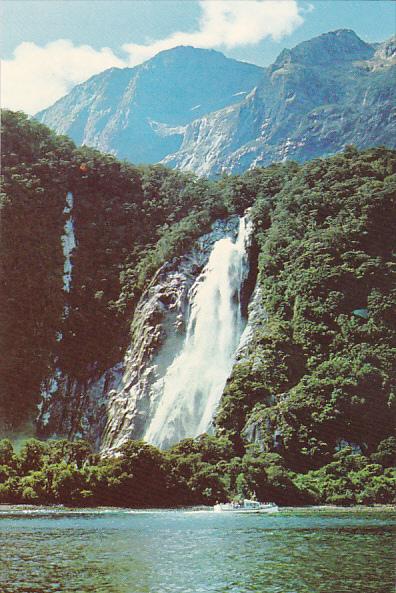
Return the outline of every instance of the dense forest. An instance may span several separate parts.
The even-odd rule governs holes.
[[[0,502],[34,504],[59,504],[84,506],[99,505],[142,507],[163,507],[213,504],[218,501],[254,496],[263,501],[275,501],[280,505],[325,504],[387,504],[395,502],[394,490],[396,470],[390,466],[394,460],[396,439],[390,438],[383,442],[376,453],[368,457],[345,448],[334,455],[331,462],[318,469],[303,474],[294,472],[287,468],[281,456],[275,453],[263,453],[254,445],[248,446],[243,456],[237,457],[228,438],[204,435],[196,439],[186,439],[165,452],[141,441],[130,441],[121,447],[117,457],[102,457],[91,452],[88,443],[81,441],[52,440],[45,442],[32,439],[25,442],[17,455],[8,439],[0,440]]]
[[[223,197],[213,183],[157,166],[138,168],[88,148],[77,149],[67,137],[58,137],[47,128],[22,114],[4,111],[2,117],[3,184],[2,195],[1,272],[4,279],[1,295],[2,358],[0,407],[4,430],[14,430],[28,421],[37,404],[41,381],[50,374],[55,360],[60,359],[66,371],[78,378],[99,374],[119,359],[128,342],[130,317],[145,284],[161,263],[183,251],[192,240],[208,230],[212,221],[226,214]],[[75,195],[73,213],[77,248],[72,255],[73,275],[69,293],[63,290],[63,259],[61,237],[67,216],[64,212],[67,191]]]
[[[395,368],[396,326],[395,242],[396,200],[395,153],[381,148],[360,152],[349,146],[342,155],[314,161],[296,170],[295,174],[273,197],[266,187],[260,188],[263,172],[246,173],[243,179],[258,177],[258,187],[253,209],[259,253],[259,285],[266,314],[251,343],[249,354],[235,367],[225,392],[217,419],[218,429],[232,438],[238,448],[246,421],[261,431],[263,449],[280,453],[290,467],[298,471],[318,468],[331,459],[335,449],[347,442],[365,454],[372,454],[380,441],[392,434],[395,416],[396,378]]]
[[[394,497],[396,440],[393,434],[396,388],[395,358],[396,350],[395,282],[396,152],[381,147],[360,151],[348,146],[343,153],[301,165],[288,162],[210,181],[155,165],[140,168],[85,147],[77,149],[68,138],[57,136],[45,127],[20,113],[2,112],[3,186],[0,243],[2,284],[0,309],[1,353],[0,429],[4,437],[23,430],[34,418],[42,383],[60,361],[70,375],[82,380],[99,374],[121,359],[129,342],[131,316],[142,292],[156,270],[164,262],[185,251],[217,219],[252,208],[259,303],[265,311],[243,356],[238,360],[228,382],[215,420],[216,435],[185,440],[164,453],[142,442],[128,442],[115,458],[102,458],[83,441],[28,440],[17,453],[9,439],[0,442],[0,501],[145,506],[204,504],[255,493],[258,498],[286,504],[392,502]],[[62,237],[67,216],[66,193],[74,195],[73,221],[77,247],[72,254],[73,272],[69,291],[64,289]]]

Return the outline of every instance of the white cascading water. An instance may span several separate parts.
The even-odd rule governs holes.
[[[247,242],[250,234],[250,223],[241,217],[238,235],[235,243],[228,237],[216,242],[211,253],[208,263],[192,287],[189,295],[190,307],[186,336],[181,352],[168,369],[163,379],[155,409],[151,413],[151,419],[145,434],[144,440],[164,449],[184,438],[197,436],[210,430],[213,417],[225,386],[226,381],[232,370],[234,355],[245,326],[241,312],[240,291],[248,272]]]
[[[76,242],[74,228],[73,212],[74,200],[72,192],[68,192],[66,196],[66,202],[63,211],[67,216],[64,227],[64,231],[61,237],[61,242],[63,254],[63,291],[69,294],[70,290],[72,277],[72,263],[71,259],[72,253],[76,247]],[[57,391],[62,374],[60,368],[55,368],[54,375],[49,379],[48,383],[43,384],[41,390],[41,400],[38,406],[39,415],[41,423],[44,427],[48,424],[50,417],[50,413],[48,410],[43,414],[43,406],[45,401],[50,400],[53,395]],[[57,342],[61,342],[63,338],[62,331],[56,331],[56,338]],[[67,303],[63,310],[63,318],[65,319],[69,312]]]
[[[61,241],[64,261],[63,268],[63,291],[69,294],[70,290],[72,277],[72,263],[71,259],[72,253],[76,247],[76,242],[74,230],[74,222],[72,214],[74,203],[73,193],[68,192],[66,196],[66,203],[63,212],[64,214],[68,215],[64,227],[64,232],[61,237]],[[65,304],[63,312],[63,316],[64,320],[68,316],[69,308],[67,304]],[[63,337],[62,332],[58,331],[56,335],[56,339],[58,342],[62,341]]]
[[[66,292],[70,292],[70,288],[72,275],[72,268],[71,255],[76,246],[74,230],[74,223],[72,215],[73,205],[73,196],[71,192],[68,192],[66,198],[66,204],[63,213],[69,215],[64,226],[64,233],[61,238],[64,259],[63,278],[63,290]]]

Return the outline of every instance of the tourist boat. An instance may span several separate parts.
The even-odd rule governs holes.
[[[278,507],[274,502],[263,503],[255,500],[244,499],[242,503],[235,502],[225,503],[221,503],[215,504],[213,510],[216,512],[259,512],[272,513],[280,511]]]

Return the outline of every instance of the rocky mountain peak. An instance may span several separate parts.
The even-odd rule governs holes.
[[[235,103],[257,85],[265,70],[261,67],[227,58],[220,52],[188,46],[179,46],[162,52],[140,65],[133,68],[108,70],[79,85],[54,105],[36,115],[37,119],[48,125],[58,133],[70,135],[76,143],[91,146],[137,163],[158,162],[168,154],[178,149],[182,141],[183,126],[204,115]]]
[[[396,58],[396,35],[382,43],[378,44],[375,54],[375,58],[379,58],[385,60],[390,60]]]
[[[245,96],[239,103],[200,119],[186,126],[181,147],[178,152],[167,156],[163,162],[173,167],[211,176],[224,172],[239,173],[247,169],[289,159],[300,161],[335,153],[348,143],[362,147],[383,144],[394,147],[395,125],[392,110],[395,92],[392,69],[396,61],[394,39],[378,44],[367,44],[351,30],[340,30],[324,34],[282,52],[274,64],[265,71],[257,86],[257,91]]]
[[[163,63],[181,61],[185,62],[187,60],[209,60],[214,59],[227,60],[223,53],[212,49],[200,48],[188,45],[181,45],[161,51],[144,63],[146,64],[151,63]]]
[[[274,64],[273,68],[276,69],[291,63],[301,64],[306,66],[327,65],[348,61],[363,60],[371,59],[375,51],[372,45],[366,43],[361,39],[357,35],[354,31],[346,29],[341,29],[326,33],[307,41],[301,43],[292,49],[286,49],[281,52]]]
[[[91,146],[137,163],[161,162],[172,167],[193,171],[201,175],[214,175],[222,171],[239,172],[254,166],[261,166],[291,158],[302,161],[336,152],[346,144],[355,144],[361,147],[377,144],[394,145],[395,134],[391,106],[394,102],[394,87],[391,70],[396,62],[396,43],[394,38],[382,43],[366,43],[352,30],[342,29],[323,34],[282,52],[272,66],[265,68],[228,58],[218,51],[187,46],[179,46],[165,50],[135,68],[108,70],[75,87],[68,95],[35,117],[59,133],[70,135],[76,143]]]

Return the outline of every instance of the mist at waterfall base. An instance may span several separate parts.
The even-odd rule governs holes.
[[[218,240],[214,245],[207,264],[191,288],[189,295],[189,309],[186,334],[181,351],[167,370],[158,389],[158,395],[152,403],[149,421],[144,440],[164,449],[187,437],[194,437],[211,430],[212,420],[233,365],[234,357],[246,323],[241,311],[241,290],[249,272],[247,251],[251,228],[248,220],[244,217],[240,219],[238,234],[234,242],[229,236]]]

